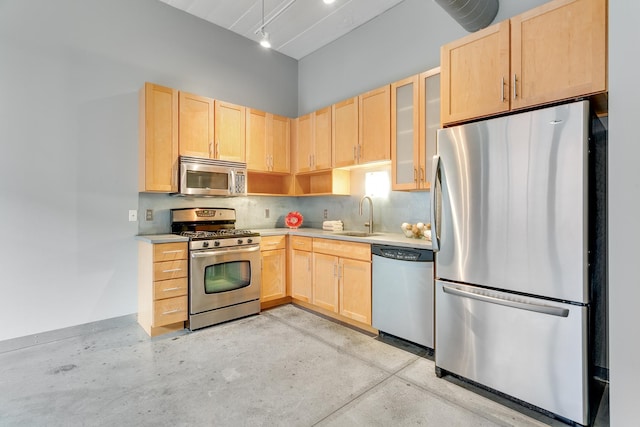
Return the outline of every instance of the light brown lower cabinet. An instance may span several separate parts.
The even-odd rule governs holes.
[[[261,276],[261,303],[280,299],[287,297],[286,280],[286,235],[279,236],[266,236],[261,238],[261,259],[262,263]]]
[[[188,251],[187,242],[165,243],[154,244],[140,241],[138,255],[139,259],[138,272],[138,322],[151,337],[182,329],[187,318],[188,268],[187,255]]]
[[[371,325],[371,253],[369,244],[327,239],[319,239],[313,238],[313,293],[312,304],[326,310],[369,326]]]
[[[291,294],[291,298],[307,303],[311,303],[312,299],[312,260],[312,237],[292,236],[290,238]]]

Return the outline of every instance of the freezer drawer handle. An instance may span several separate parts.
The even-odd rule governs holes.
[[[568,317],[569,311],[568,309],[557,307],[508,300],[491,296],[479,294],[473,292],[465,291],[445,285],[442,290],[446,293],[490,303],[502,305],[509,307],[531,311],[561,317]]]

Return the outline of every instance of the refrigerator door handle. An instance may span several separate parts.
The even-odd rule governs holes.
[[[568,317],[569,311],[568,309],[557,307],[531,303],[504,299],[496,297],[473,292],[466,291],[449,286],[443,284],[443,289],[444,293],[477,300],[488,303],[496,304],[518,309],[526,310],[560,317]]]
[[[432,159],[432,168],[433,174],[431,182],[432,183],[431,194],[430,212],[431,220],[432,250],[434,253],[440,251],[439,238],[437,233],[438,229],[436,222],[436,215],[437,209],[436,210],[437,197],[436,195],[437,191],[437,185],[438,173],[440,165],[440,156],[436,154]]]

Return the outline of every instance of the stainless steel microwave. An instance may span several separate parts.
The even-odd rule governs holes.
[[[180,157],[179,178],[179,194],[187,196],[191,195],[196,196],[247,196],[247,168],[246,163],[217,160],[211,159],[182,156]]]

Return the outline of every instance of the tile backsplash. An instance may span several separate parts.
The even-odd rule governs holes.
[[[156,234],[170,232],[170,210],[175,208],[196,207],[226,207],[236,209],[237,220],[236,227],[250,229],[279,228],[284,226],[284,217],[291,211],[298,211],[305,217],[302,227],[313,228],[321,228],[325,208],[329,220],[342,220],[346,230],[365,230],[364,224],[369,218],[368,203],[363,204],[363,215],[359,216],[359,202],[364,193],[364,173],[373,170],[390,170],[389,165],[373,169],[362,168],[351,170],[351,196],[277,197],[271,196],[253,196],[226,198],[222,197],[208,198],[170,196],[165,194],[139,193],[139,234]],[[399,192],[391,191],[388,197],[373,197],[373,205],[374,231],[383,232],[400,232],[400,224],[404,222],[430,222],[430,192]],[[153,220],[149,221],[145,220],[146,209],[153,209]],[[265,214],[265,209],[269,209],[269,218]]]

